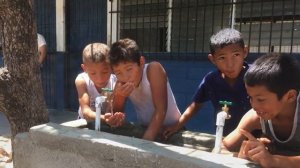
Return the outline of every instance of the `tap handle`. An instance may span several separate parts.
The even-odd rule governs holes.
[[[219,101],[219,104],[226,105],[232,105],[232,102],[228,101]]]
[[[218,101],[220,102],[218,103],[223,105],[222,110],[226,112],[230,111],[229,110],[228,106],[233,104],[231,103],[233,102],[227,101]]]
[[[107,92],[112,92],[113,90],[109,88],[102,88],[102,91]]]

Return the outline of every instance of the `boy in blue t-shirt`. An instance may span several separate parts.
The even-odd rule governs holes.
[[[183,127],[192,116],[195,113],[201,108],[204,102],[211,101],[214,107],[215,115],[220,111],[223,105],[219,104],[219,101],[229,101],[233,103],[229,108],[230,119],[226,120],[224,128],[224,135],[228,134],[235,129],[243,115],[251,108],[247,93],[243,81],[243,77],[249,66],[244,60],[248,54],[248,50],[244,43],[241,33],[235,29],[225,28],[213,35],[210,40],[210,48],[211,52],[208,56],[209,60],[216,66],[217,70],[208,73],[202,80],[194,95],[192,103],[188,107],[180,118],[177,123],[165,129],[164,134],[165,138],[167,138],[174,133]]]

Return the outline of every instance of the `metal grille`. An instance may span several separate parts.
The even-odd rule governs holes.
[[[175,58],[181,57],[182,58],[191,56],[195,58],[203,56],[209,52],[209,39],[211,35],[222,28],[229,27],[233,27],[242,32],[246,43],[249,47],[251,53],[262,53],[274,51],[277,52],[296,53],[300,53],[300,11],[295,9],[300,9],[300,2],[296,0],[215,0],[208,1],[204,0],[115,0],[111,5],[110,15],[112,27],[116,27],[112,33],[117,35],[115,40],[127,37],[136,40],[144,54],[149,55],[157,54],[164,55],[164,53]],[[118,8],[112,8],[113,4]],[[113,21],[112,17],[118,18]]]
[[[36,18],[37,28],[37,32],[43,35],[44,36],[47,43],[47,48],[48,52],[55,52],[56,50],[56,25],[55,6],[56,5],[55,1],[47,0],[39,1],[41,0],[35,0],[34,3],[34,10]]]
[[[55,94],[56,90],[54,86],[55,86],[56,77],[55,73],[56,67],[57,64],[55,63],[56,59],[55,55],[56,47],[56,20],[55,11],[54,13],[56,4],[55,1],[47,0],[39,1],[41,0],[34,0],[34,10],[36,18],[37,28],[37,32],[43,35],[45,38],[47,45],[47,55],[45,60],[43,64],[43,68],[41,70],[41,75],[42,81],[45,100],[49,109],[55,107],[56,103],[55,98]]]

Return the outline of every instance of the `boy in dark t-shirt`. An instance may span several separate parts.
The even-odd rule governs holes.
[[[181,116],[177,123],[165,129],[164,134],[165,138],[167,138],[172,134],[181,129],[192,116],[195,113],[201,108],[204,102],[211,101],[214,107],[215,115],[220,111],[223,105],[219,104],[219,101],[229,101],[233,104],[229,107],[229,111],[231,118],[226,121],[224,128],[224,135],[226,135],[235,129],[241,118],[251,107],[243,81],[243,77],[249,66],[244,60],[248,54],[248,50],[244,43],[241,33],[235,29],[225,28],[213,35],[210,40],[210,48],[211,52],[208,56],[209,60],[216,66],[217,70],[208,73],[202,80],[194,95],[192,102]]]

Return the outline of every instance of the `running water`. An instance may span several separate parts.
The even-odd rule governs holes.
[[[97,97],[96,98],[95,102],[96,114],[95,125],[95,129],[96,131],[100,131],[101,123],[101,115],[103,108],[104,102],[106,101],[107,97],[103,96],[99,96]]]
[[[113,94],[113,90],[108,88],[102,88],[102,95],[106,97],[104,113],[111,113],[113,116],[113,99],[114,95]]]

